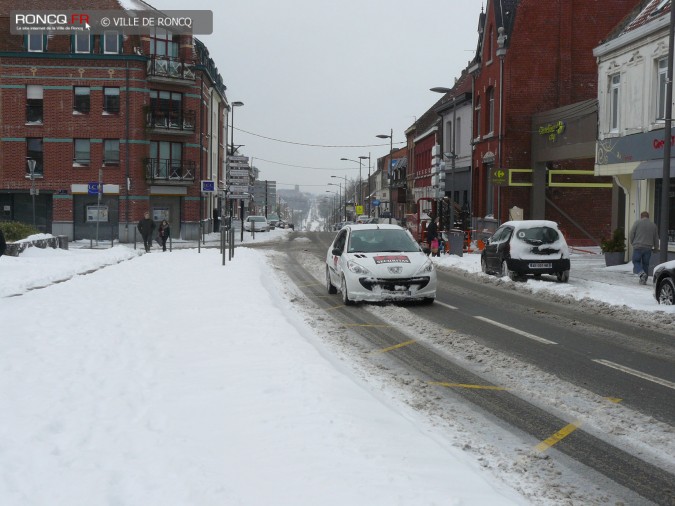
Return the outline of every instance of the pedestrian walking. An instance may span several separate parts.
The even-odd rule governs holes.
[[[150,217],[149,212],[145,212],[143,219],[139,221],[137,227],[143,239],[146,252],[149,252],[152,244],[152,239],[154,230],[156,226],[154,222]]]
[[[633,273],[639,275],[639,283],[645,285],[647,281],[652,250],[659,250],[659,241],[658,232],[656,224],[649,219],[649,212],[643,210],[640,220],[636,221],[631,228],[629,235],[630,244],[633,246],[633,253],[632,257],[633,267]]]
[[[158,235],[157,239],[159,244],[163,249],[163,251],[166,251],[166,244],[170,236],[170,228],[169,224],[167,220],[163,220],[159,226]]]
[[[7,245],[6,246],[6,241],[2,230],[0,227],[0,258],[5,253]]]
[[[437,220],[434,216],[430,222],[426,230],[427,234],[427,240],[432,256],[440,256],[438,235]]]

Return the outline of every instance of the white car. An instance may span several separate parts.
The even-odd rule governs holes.
[[[244,231],[251,231],[252,225],[254,231],[266,232],[269,230],[269,226],[267,220],[264,216],[258,216],[252,215],[247,217],[244,223]]]
[[[345,225],[338,233],[327,251],[326,262],[326,286],[329,294],[341,292],[343,303],[347,305],[357,302],[420,300],[426,303],[433,303],[436,296],[437,284],[437,277],[434,265],[408,231],[396,225],[380,224]]]

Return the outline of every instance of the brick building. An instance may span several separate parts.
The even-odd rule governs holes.
[[[147,210],[155,220],[169,219],[173,236],[193,240],[201,232],[200,227],[219,204],[214,197],[203,197],[200,190],[200,179],[222,180],[226,145],[227,104],[223,82],[205,46],[191,35],[177,35],[158,30],[146,35],[129,35],[111,30],[101,34],[56,35],[52,34],[10,35],[9,14],[16,2],[0,0],[0,110],[2,129],[0,145],[0,219],[35,223],[41,232],[66,235],[73,239],[102,238],[133,242],[136,223]],[[32,3],[31,8],[41,10],[92,8],[91,1],[63,0]],[[97,1],[96,9],[123,10],[116,0]]]
[[[479,38],[476,56],[469,69],[473,79],[473,176],[472,215],[478,217],[493,215],[499,221],[506,221],[512,208],[520,208],[524,219],[549,219],[559,222],[570,242],[578,244],[596,244],[601,237],[611,235],[612,179],[593,176],[595,130],[592,125],[597,125],[597,66],[592,50],[639,1],[635,0],[616,0],[608,10],[606,2],[595,0],[555,0],[544,3],[537,0],[490,0],[479,19]]]

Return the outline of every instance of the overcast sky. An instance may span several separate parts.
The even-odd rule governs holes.
[[[359,163],[339,160],[344,157],[358,161],[359,156],[371,156],[371,166],[375,167],[377,157],[387,155],[390,140],[376,138],[376,134],[388,134],[393,129],[394,144],[402,146],[405,140],[404,131],[442,96],[428,90],[435,86],[451,86],[475,54],[478,18],[485,0],[420,0],[414,3],[398,0],[227,0],[223,3],[204,0],[147,0],[156,8],[166,10],[190,8],[212,10],[214,15],[214,34],[198,36],[207,46],[225,82],[229,102],[242,101],[245,105],[234,110],[234,145],[244,144],[241,150],[260,170],[260,179],[275,180],[281,190],[301,184],[301,190],[319,194],[339,189],[326,184],[340,181],[330,176],[359,178]],[[365,179],[368,172],[368,160],[364,161],[361,176]]]

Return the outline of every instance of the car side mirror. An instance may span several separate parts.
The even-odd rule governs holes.
[[[485,244],[488,245],[489,245],[491,241],[490,238],[488,238],[485,240]]]
[[[332,255],[337,256],[341,256],[342,254],[342,250],[338,248],[334,248],[332,251]]]

